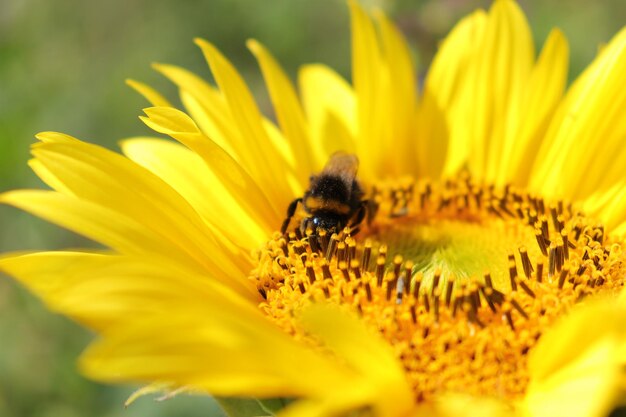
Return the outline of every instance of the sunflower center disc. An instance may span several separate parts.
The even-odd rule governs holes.
[[[562,201],[548,203],[521,190],[476,185],[469,178],[463,177],[441,184],[407,182],[377,185],[372,196],[380,206],[373,221],[354,237],[347,230],[330,236],[322,231],[305,237],[277,235],[258,252],[258,265],[250,275],[266,299],[259,307],[289,334],[308,340],[297,321],[298,312],[309,303],[326,301],[348,307],[387,340],[403,365],[418,402],[428,401],[438,394],[451,391],[477,395],[494,395],[508,399],[521,398],[529,382],[527,356],[543,333],[561,314],[593,294],[619,291],[623,285],[624,268],[621,247],[607,236],[603,228]]]

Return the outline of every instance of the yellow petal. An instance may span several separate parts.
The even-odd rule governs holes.
[[[567,41],[561,32],[555,29],[550,34],[545,43],[537,63],[533,69],[522,97],[519,111],[511,115],[511,123],[507,131],[501,159],[508,162],[500,165],[500,172],[497,177],[500,185],[512,182],[521,185],[526,185],[536,156],[551,118],[562,97],[567,80],[569,51]]]
[[[101,243],[121,253],[141,255],[152,254],[163,256],[168,256],[183,263],[189,263],[189,258],[174,247],[165,242],[152,232],[134,221],[120,214],[90,202],[58,193],[46,191],[23,190],[21,191],[11,191],[0,195],[0,202],[17,207],[30,213]]]
[[[247,212],[208,166],[203,159],[189,149],[169,141],[147,138],[133,138],[122,142],[121,146],[124,153],[132,160],[143,166],[165,181],[186,199],[211,227],[227,238],[226,244],[235,244],[241,248],[252,248],[259,247],[273,231],[254,221],[254,213]],[[209,196],[219,196],[219,198],[206,198]]]
[[[211,235],[210,231],[193,208],[162,180],[143,168],[124,157],[100,147],[77,141],[71,144],[50,142],[37,144],[33,148],[33,155],[61,182],[78,198],[89,201],[131,218],[174,246],[178,246],[191,257],[201,264],[217,266],[207,255],[220,252],[219,242]],[[250,265],[239,267],[230,264],[226,258],[220,265],[224,272],[231,274],[240,273]]]
[[[300,69],[298,78],[304,109],[312,131],[313,145],[318,161],[322,161],[315,171],[321,169],[328,156],[338,151],[343,151],[351,153],[356,152],[356,146],[354,142],[357,130],[356,99],[350,86],[344,79],[330,68],[319,65],[305,65]]]
[[[181,111],[173,108],[163,107],[151,107],[143,109],[148,118],[140,115],[140,119],[150,128],[157,132],[169,135],[176,133],[183,132],[197,134],[201,134],[200,130],[194,121],[188,115]]]
[[[353,373],[318,353],[300,345],[260,315],[224,305],[217,309],[206,302],[203,307],[194,305],[177,312],[168,313],[152,319],[137,318],[133,323],[106,334],[104,338],[88,349],[81,361],[81,368],[89,377],[108,382],[164,381],[179,386],[184,386],[222,396],[247,396],[262,397],[305,396],[320,397],[353,383]]]
[[[474,110],[464,117],[469,124],[457,129],[467,129],[467,139],[472,147],[469,157],[469,165],[472,172],[477,178],[493,180],[496,176],[501,159],[503,140],[511,116],[520,110],[520,100],[534,60],[534,50],[532,38],[528,24],[518,5],[511,0],[500,0],[495,2],[489,12],[483,40],[475,57],[475,61],[470,64],[466,81],[469,90],[460,107]]]
[[[212,276],[225,284],[245,297],[256,297],[256,291],[245,277],[251,267],[245,265],[246,259],[231,260],[226,252],[218,248],[201,260],[193,258],[176,243],[170,242],[123,214],[84,200],[54,192],[44,191],[25,190],[8,192],[0,195],[0,203],[12,205],[46,220],[98,242],[123,254],[141,257],[167,259],[181,268]]]
[[[242,140],[235,148],[241,156],[241,163],[264,187],[272,201],[281,202],[280,207],[285,207],[294,196],[290,194],[291,189],[285,174],[290,168],[283,160],[266,133],[262,123],[262,117],[247,86],[234,67],[212,44],[200,39],[196,39],[196,43],[200,46],[210,67],[218,85],[225,98]]]
[[[34,158],[28,161],[29,166],[42,181],[53,189],[58,191],[67,195],[74,195],[70,188],[69,188],[46,167],[42,162]]]
[[[273,230],[278,228],[282,219],[284,207],[288,205],[288,197],[285,196],[278,201],[273,200],[263,191],[256,180],[230,155],[217,144],[202,134],[190,118],[183,113],[175,109],[159,107],[155,108],[143,109],[147,116],[141,118],[146,124],[157,132],[169,135],[195,152],[203,158],[206,164],[225,186],[248,212],[256,215],[255,220],[265,227]]]
[[[530,384],[525,400],[525,404],[529,414],[534,417],[600,417],[608,415],[618,403],[618,395],[620,391],[621,377],[620,367],[615,362],[611,363],[610,358],[615,356],[618,348],[615,340],[603,339],[590,348],[583,357],[573,364],[540,383]]]
[[[523,13],[512,0],[498,0],[493,5],[486,19],[482,18],[480,13],[473,16],[454,32],[455,36],[449,45],[469,45],[468,52],[458,53],[451,71],[442,78],[454,94],[450,103],[447,107],[448,121],[450,128],[450,147],[453,151],[446,167],[447,173],[453,173],[462,167],[466,159],[473,176],[479,180],[486,179],[494,182],[500,167],[502,150],[507,131],[510,127],[511,119],[520,109],[522,95],[534,60],[534,49],[531,34]],[[473,36],[472,42],[456,38],[463,33]],[[454,58],[454,51],[450,51],[449,56]],[[465,68],[459,66],[464,61]],[[438,104],[443,105],[441,100]]]
[[[202,132],[227,152],[232,157],[239,162],[241,157],[235,149],[235,145],[242,142],[229,111],[227,104],[222,94],[215,88],[196,75],[183,68],[162,64],[153,64],[154,68],[179,87],[182,102]]]
[[[145,84],[131,79],[127,79],[125,83],[135,90],[150,102],[154,106],[172,107],[171,103],[164,97],[159,93],[151,87]]]
[[[298,178],[305,184],[310,174],[324,161],[318,161],[314,159],[315,155],[312,150],[308,124],[305,118],[303,110],[292,84],[285,73],[266,48],[255,40],[249,40],[247,44],[259,63],[267,86],[278,121],[286,139],[291,143],[291,147],[294,151],[295,157],[298,162]]]
[[[215,88],[191,72],[176,66],[161,64],[153,64],[155,69],[164,75],[179,87],[181,100],[187,111],[199,129],[203,133],[230,155],[236,161],[241,163],[242,157],[241,152],[246,153],[250,151],[244,146],[235,146],[242,143],[241,136],[224,96]],[[276,134],[274,123],[263,117],[263,125],[273,145],[292,169],[300,166],[295,161],[293,149],[281,134]],[[288,180],[292,180],[292,176],[288,175]]]
[[[424,84],[424,90],[429,92],[435,99],[439,106],[446,108],[452,104],[452,102],[462,86],[463,75],[469,62],[477,51],[476,43],[481,39],[487,19],[486,13],[482,10],[477,10],[458,22],[442,42],[429,68]]]
[[[471,409],[471,415],[477,417],[514,417],[521,414],[510,404],[495,398],[483,397],[475,397],[468,395],[457,393],[449,393],[438,397],[430,406],[427,405],[419,407],[412,417],[456,417],[466,415]]]
[[[623,139],[626,135],[626,121],[623,117],[622,110],[626,104],[626,91],[624,87],[626,68],[626,29],[618,33],[592,64],[576,81],[559,107],[548,130],[532,172],[531,185],[534,190],[558,198],[566,198],[573,201],[583,200],[596,192],[606,190],[623,178],[623,167],[626,157],[623,145]]]
[[[622,320],[626,312],[615,300],[597,300],[586,305],[578,306],[545,334],[530,354],[529,363],[530,381],[524,405],[532,416],[566,416],[597,417],[606,415],[616,404],[622,366],[619,356],[619,348],[626,338],[626,323]]]
[[[384,83],[389,82],[386,78],[388,74],[382,63],[381,51],[376,32],[373,22],[356,1],[350,1],[352,44],[352,77],[357,103],[357,119],[358,123],[357,136],[358,140],[357,145],[358,153],[361,163],[360,175],[367,181],[375,178],[375,174],[378,170],[378,165],[382,163],[381,152],[383,148],[382,131],[388,121],[378,109],[393,104],[386,102],[381,103],[382,97],[381,91]]]
[[[585,212],[602,220],[602,224],[616,236],[623,235],[626,217],[626,195],[623,191],[626,185],[626,181],[617,181],[612,187],[604,190],[600,190],[586,198],[582,206]],[[621,164],[617,160],[614,164]]]
[[[57,132],[49,131],[44,131],[46,132],[41,132],[35,135],[38,140],[44,143],[55,143],[72,144],[81,143],[80,140],[66,134]]]
[[[277,414],[277,417],[323,417],[334,416],[351,415],[358,406],[362,400],[356,400],[351,397],[348,393],[342,392],[342,394],[316,400],[303,400],[295,402],[291,404]],[[382,415],[391,417],[391,414],[384,414]]]
[[[298,172],[303,172],[301,167],[299,167],[298,162],[293,155],[293,151],[290,145],[285,139],[284,135],[272,121],[264,118],[263,121],[263,126],[270,140],[274,145],[277,151],[290,169],[286,172],[284,174],[289,190],[288,196],[301,196],[309,184],[310,174],[313,172],[317,172],[317,170],[309,171],[308,175],[305,180]]]
[[[417,155],[416,148],[416,129],[415,118],[416,114],[417,88],[415,74],[416,72],[408,45],[399,31],[382,12],[377,11],[375,15],[380,33],[381,48],[383,52],[384,65],[388,75],[388,82],[383,83],[380,93],[382,97],[377,100],[381,103],[377,110],[379,115],[386,113],[386,119],[381,122],[383,135],[379,140],[385,144],[385,155],[377,155],[383,162],[378,173],[379,177],[390,175],[400,176],[409,174],[416,175],[413,157]],[[400,159],[397,155],[404,155]]]
[[[230,282],[222,276],[212,277],[198,274],[170,263],[166,258],[138,258],[100,253],[58,252],[43,252],[0,258],[0,269],[17,279],[45,301],[50,309],[68,316],[88,327],[102,332],[123,325],[134,317],[144,317],[177,311],[191,305],[202,305],[209,303],[218,309],[222,304],[237,305],[244,311],[257,311],[256,306],[260,297],[240,282]],[[239,292],[232,291],[233,287]]]
[[[365,399],[367,405],[371,405],[380,415],[391,416],[403,416],[414,406],[412,392],[406,380],[404,371],[391,350],[389,345],[357,319],[342,312],[335,307],[317,305],[305,310],[302,319],[305,327],[317,337],[329,348],[353,368],[362,375],[364,385],[368,395]]]
[[[465,82],[468,66],[478,52],[479,43],[482,39],[487,19],[486,13],[480,9],[460,21],[442,43],[429,69],[424,85],[417,122],[419,131],[419,160],[420,172],[432,178],[438,178],[442,169],[445,168],[445,174],[455,174],[467,161],[470,143],[460,138],[455,140],[453,145],[448,145],[452,134],[447,125],[454,127],[456,123],[464,123],[465,111],[459,107],[459,97],[464,94],[463,90],[467,89]]]

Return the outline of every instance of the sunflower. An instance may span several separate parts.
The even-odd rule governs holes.
[[[248,42],[265,78],[277,123],[262,115],[238,71],[210,42],[197,40],[218,86],[213,86],[180,67],[159,64],[154,67],[178,86],[185,113],[147,85],[132,80],[128,83],[152,103],[140,120],[169,139],[142,137],[122,141],[122,155],[59,133],[42,132],[32,150],[31,168],[53,191],[25,190],[3,193],[1,200],[103,244],[102,250],[22,253],[4,256],[0,267],[44,299],[51,309],[71,317],[100,335],[80,359],[84,374],[101,381],[146,383],[133,397],[155,391],[200,393],[222,397],[233,415],[328,416],[342,415],[401,416],[437,415],[604,416],[623,400],[626,330],[624,297],[626,206],[622,170],[626,157],[621,142],[626,135],[626,31],[619,32],[566,92],[568,46],[560,31],[552,30],[537,58],[527,20],[513,0],[497,0],[488,12],[480,10],[461,20],[443,42],[419,90],[411,55],[400,33],[381,12],[370,14],[351,1],[353,84],[323,65],[307,65],[299,72],[297,92],[272,55],[257,41]],[[289,204],[307,191],[310,175],[319,173],[336,152],[359,157],[358,178],[369,202],[368,219],[328,230],[307,228],[311,208],[298,205],[283,234],[278,232]]]

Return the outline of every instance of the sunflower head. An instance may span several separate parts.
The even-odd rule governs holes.
[[[140,120],[165,138],[132,138],[121,143],[124,156],[59,133],[41,133],[33,150],[32,169],[55,191],[16,190],[1,195],[1,200],[102,243],[106,250],[42,252],[4,256],[0,266],[45,299],[50,307],[97,331],[99,337],[80,362],[84,373],[102,381],[148,383],[137,395],[159,390],[269,399],[289,398],[276,409],[261,401],[251,413],[287,416],[375,415],[380,416],[455,415],[471,412],[493,415],[601,417],[623,396],[624,306],[626,203],[621,165],[626,156],[621,145],[626,129],[620,110],[626,105],[626,31],[620,32],[566,92],[568,45],[559,30],[551,32],[537,58],[525,16],[512,0],[497,0],[488,12],[477,11],[461,21],[443,42],[419,90],[411,55],[402,35],[382,13],[370,14],[351,1],[353,84],[322,65],[307,66],[300,71],[298,92],[270,53],[255,40],[247,44],[262,68],[277,121],[264,117],[235,67],[210,42],[196,40],[210,66],[216,86],[179,67],[158,64],[154,67],[179,87],[184,112],[142,82],[128,82],[152,103]]]

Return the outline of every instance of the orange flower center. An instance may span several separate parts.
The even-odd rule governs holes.
[[[438,394],[449,391],[514,399],[524,395],[529,380],[527,357],[545,330],[560,316],[589,296],[601,292],[617,292],[623,285],[624,269],[620,244],[612,241],[603,228],[562,201],[547,204],[543,199],[510,187],[498,191],[492,186],[478,186],[463,177],[440,184],[433,183],[378,185],[373,195],[380,207],[374,221],[356,236],[350,236],[348,230],[330,236],[322,232],[299,238],[293,231],[287,238],[276,234],[258,254],[258,264],[251,275],[266,300],[259,307],[285,331],[299,339],[309,340],[296,319],[299,311],[309,303],[325,300],[351,309],[388,341],[405,370],[418,402],[428,401]]]

